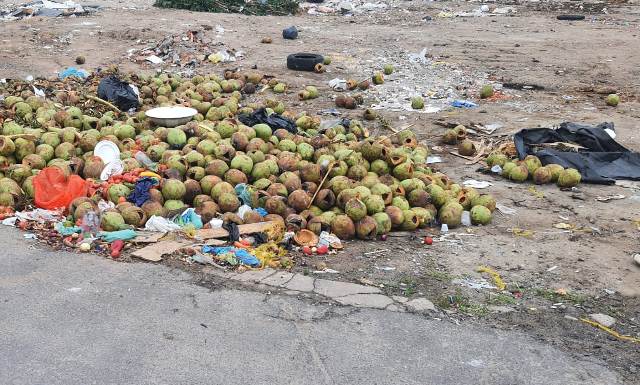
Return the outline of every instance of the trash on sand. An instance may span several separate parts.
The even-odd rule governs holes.
[[[496,209],[501,213],[505,215],[512,215],[516,214],[517,210],[504,205],[499,203],[496,203]]]
[[[135,238],[137,234],[134,230],[128,229],[126,230],[122,230],[109,232],[105,231],[99,233],[99,237],[103,240],[110,243],[119,240],[130,240]]]
[[[245,249],[233,247],[214,247],[206,245],[202,247],[202,252],[213,254],[218,260],[227,261],[231,259],[236,259],[237,263],[245,265],[252,267],[260,267],[260,261],[255,256]]]
[[[207,57],[210,62],[214,64],[219,63],[235,62],[238,54],[237,53],[233,54],[227,50],[222,50],[215,53],[211,54]]]
[[[486,266],[481,266],[476,270],[480,273],[487,273],[491,276],[496,287],[499,291],[501,291],[505,290],[506,286],[499,273],[492,269]]]
[[[613,140],[605,129],[613,129],[613,123],[602,123],[596,126],[592,126],[578,123],[564,122],[557,129],[543,128],[524,129],[514,135],[514,142],[520,159],[524,159],[528,155],[536,155],[543,164],[558,164],[566,168],[574,168],[580,172],[582,181],[591,183],[612,184],[618,179],[640,180],[640,153],[633,152]],[[548,146],[538,150],[540,145],[550,143],[564,143],[577,144],[582,148],[578,151],[565,151]]]
[[[160,64],[164,62],[164,60],[159,57],[155,55],[151,55],[147,57],[144,59],[154,64]]]
[[[29,18],[35,16],[49,17],[68,16],[83,16],[98,10],[102,7],[94,5],[81,5],[69,0],[62,3],[46,0],[37,0],[18,6],[6,11],[0,11],[0,20],[17,20],[25,18]]]
[[[38,208],[49,209],[66,208],[75,198],[87,196],[88,188],[87,182],[78,175],[71,175],[67,176],[61,168],[55,167],[44,167],[33,179],[34,192],[35,196],[34,199],[35,203]]]
[[[633,255],[633,260],[639,267],[640,265],[640,253],[637,253]]]
[[[451,102],[451,106],[457,108],[473,108],[478,106],[475,102],[467,100],[455,100]]]
[[[328,84],[333,90],[338,91],[346,91],[347,89],[347,81],[344,79],[335,78],[331,80],[330,80]]]
[[[77,69],[74,67],[69,67],[63,70],[64,71],[59,72],[58,77],[62,80],[68,77],[76,77],[80,79],[84,79],[88,77],[89,73],[86,71],[82,69]]]
[[[433,155],[427,157],[426,162],[428,164],[442,163],[443,162],[442,158],[438,156],[433,156]]]
[[[553,225],[554,228],[566,230],[570,230],[575,228],[575,225],[566,223],[558,223]]]
[[[557,269],[558,267],[559,266],[555,265],[551,267],[546,270],[547,272],[551,272]]]
[[[132,253],[133,256],[150,261],[156,262],[162,260],[162,256],[167,254],[171,254],[182,248],[192,244],[194,242],[185,240],[181,241],[167,240],[152,244],[141,249],[137,250]]]
[[[36,239],[38,239],[36,234],[32,233],[27,233],[23,234],[24,239],[38,240]]]
[[[455,284],[463,286],[478,290],[481,289],[496,289],[496,287],[484,279],[482,278],[476,279],[469,277],[459,279],[455,279],[451,281],[454,285]]]
[[[619,339],[622,340],[638,343],[640,343],[640,338],[624,335],[620,334],[614,330],[595,321],[590,320],[585,318],[580,318],[580,322],[581,321],[590,325],[598,328]]]
[[[626,196],[621,194],[612,194],[614,195],[600,196],[596,196],[595,199],[596,201],[603,202],[608,202],[614,200],[626,199]]]
[[[466,187],[472,187],[478,189],[483,189],[492,186],[492,183],[485,181],[480,181],[472,179],[467,180],[463,181],[463,185]]]
[[[521,237],[532,238],[535,233],[533,231],[519,228],[513,228],[509,230],[515,235]]]

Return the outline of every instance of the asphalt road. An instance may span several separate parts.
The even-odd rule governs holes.
[[[315,305],[293,297],[227,289],[212,291],[194,284],[189,274],[162,266],[144,263],[117,263],[94,255],[58,253],[35,247],[32,241],[23,241],[21,233],[3,227],[0,231],[0,361],[0,385],[173,384],[421,384],[455,385],[578,384],[621,384],[616,374],[596,362],[581,361],[519,333],[477,328],[408,314],[325,305]]]

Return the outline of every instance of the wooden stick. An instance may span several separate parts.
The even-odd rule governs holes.
[[[117,107],[111,103],[100,98],[90,95],[85,95],[86,98],[90,100],[92,100],[98,103],[102,104],[119,113],[122,111]]]
[[[326,180],[333,168],[335,164],[335,162],[332,162],[329,166],[329,167],[326,173],[317,189],[312,198],[308,206],[306,207],[308,208],[312,205],[314,201],[322,187],[322,186]]]

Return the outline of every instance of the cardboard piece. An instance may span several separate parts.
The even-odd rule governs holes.
[[[270,220],[269,222],[262,222],[250,224],[240,225],[238,227],[240,235],[256,233],[261,232],[273,224]],[[228,233],[225,229],[221,228],[214,229],[203,229],[196,231],[196,237],[202,239],[223,238],[228,237]]]
[[[162,260],[162,255],[170,254],[180,249],[188,246],[193,244],[193,241],[187,240],[176,241],[174,240],[168,240],[166,241],[162,241],[145,247],[141,249],[137,250],[132,253],[133,256],[149,261],[157,262]]]

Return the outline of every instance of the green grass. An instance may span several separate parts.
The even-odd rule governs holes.
[[[490,293],[489,296],[488,303],[495,305],[509,305],[516,304],[517,300],[513,297],[509,295],[499,293],[497,294]]]
[[[568,302],[576,304],[582,304],[586,301],[586,297],[575,293],[569,292],[564,295],[557,293],[553,290],[549,289],[536,289],[535,294],[540,297],[544,298],[550,301],[555,303],[562,302]]]
[[[437,280],[443,282],[448,282],[454,279],[456,277],[455,276],[446,272],[430,269],[425,274],[426,276]]]
[[[437,306],[443,309],[455,309],[462,313],[472,316],[479,317],[486,316],[489,312],[488,308],[483,304],[473,302],[467,297],[462,294],[460,290],[456,290],[456,294],[447,296],[441,296],[436,302]]]

